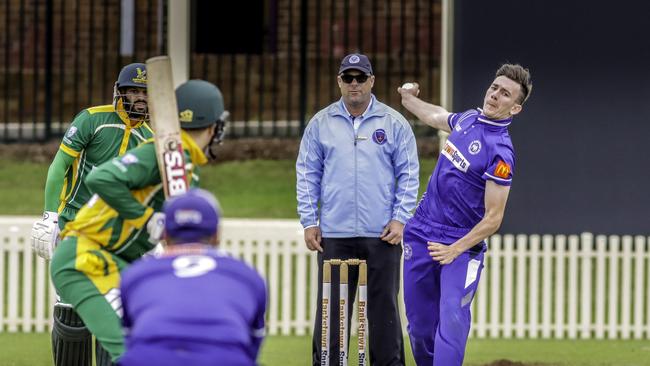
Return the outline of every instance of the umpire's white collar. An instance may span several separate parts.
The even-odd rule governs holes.
[[[366,109],[361,115],[354,117],[349,112],[343,100],[343,98],[340,99],[340,103],[342,107],[342,108],[345,112],[345,115],[350,119],[348,120],[353,121],[358,118],[359,119],[363,119],[366,117],[372,106],[374,101],[374,96],[371,96],[370,101]]]

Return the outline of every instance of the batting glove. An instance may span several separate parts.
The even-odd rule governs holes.
[[[34,223],[32,228],[31,237],[31,242],[32,250],[39,256],[47,260],[51,259],[54,250],[59,240],[58,213],[46,211],[43,216],[43,219]]]
[[[147,223],[147,231],[149,235],[149,242],[155,245],[159,243],[162,238],[164,230],[165,222],[165,217],[164,213],[160,212],[155,212],[151,217]]]

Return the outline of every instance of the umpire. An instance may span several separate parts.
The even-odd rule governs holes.
[[[319,284],[322,284],[322,260],[336,258],[341,259],[358,258],[368,262],[368,307],[370,362],[374,365],[405,365],[404,350],[397,296],[399,289],[402,232],[405,222],[410,218],[416,202],[419,168],[415,139],[410,125],[401,114],[377,100],[371,92],[375,79],[370,61],[364,54],[350,54],[343,59],[337,77],[337,82],[341,92],[341,99],[318,112],[310,121],[304,132],[296,164],[298,209],[307,247],[318,252]],[[332,311],[330,318],[330,365],[338,364],[339,350],[338,311]],[[320,365],[321,312],[317,310],[313,336],[312,365]],[[350,288],[348,313],[352,315],[352,304],[357,291],[358,271],[351,267],[349,277]],[[338,271],[334,271],[332,281],[332,294],[338,294]],[[322,299],[322,287],[317,298],[319,307]]]

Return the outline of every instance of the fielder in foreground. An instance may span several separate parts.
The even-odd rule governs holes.
[[[126,352],[120,360],[120,366],[152,365],[163,366],[187,365],[198,366],[224,365],[235,366],[246,366],[255,365],[264,335],[264,317],[266,306],[266,290],[264,280],[253,268],[217,249],[219,215],[215,198],[205,190],[193,189],[187,193],[171,199],[165,205],[165,246],[162,254],[157,258],[146,258],[136,262],[123,273],[121,291],[124,315],[122,320],[126,330]]]
[[[56,155],[49,168],[45,188],[45,207],[43,219],[34,223],[31,235],[32,248],[41,257],[49,260],[57,243],[59,233],[66,223],[74,218],[77,212],[90,198],[91,194],[85,180],[93,168],[115,157],[123,155],[128,149],[135,147],[154,135],[147,123],[149,119],[147,97],[147,75],[145,63],[134,63],[126,66],[121,70],[114,85],[112,105],[95,106],[83,110],[75,118],[66,132]],[[54,319],[52,331],[52,345],[54,364],[58,366],[92,366],[92,337],[70,305],[58,301],[54,307]],[[77,359],[71,359],[70,353],[76,355]],[[63,352],[68,354],[64,359]],[[102,347],[97,347],[99,353]]]
[[[86,182],[95,195],[80,209],[75,219],[67,224],[61,234],[63,239],[54,252],[50,269],[53,283],[62,300],[72,305],[90,331],[108,352],[114,363],[124,351],[124,342],[121,325],[121,305],[119,293],[120,271],[154,247],[158,240],[150,238],[150,233],[160,233],[162,223],[154,218],[154,212],[160,211],[164,199],[154,142],[150,140],[120,157],[95,168],[89,175]],[[176,91],[182,129],[182,144],[185,150],[185,159],[188,176],[192,177],[191,185],[198,185],[199,166],[208,163],[203,151],[213,140],[222,138],[224,109],[223,99],[217,87],[205,81],[191,80],[180,86]]]
[[[464,353],[471,322],[470,308],[480,277],[486,245],[484,240],[498,229],[502,220],[513,176],[515,157],[508,129],[514,115],[521,112],[523,104],[530,95],[532,84],[529,72],[519,65],[506,64],[501,66],[485,95],[482,109],[474,109],[459,113],[451,113],[439,106],[426,103],[418,98],[418,84],[397,88],[402,97],[402,104],[422,121],[430,126],[450,133],[428,185],[412,219],[408,221],[404,231],[404,292],[409,334],[414,357],[418,365],[459,366],[463,364]]]

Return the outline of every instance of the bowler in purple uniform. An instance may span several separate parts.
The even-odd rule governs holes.
[[[266,305],[266,290],[264,281],[256,271],[246,264],[225,254],[217,249],[218,241],[217,231],[219,216],[216,201],[209,192],[195,189],[167,202],[164,209],[165,216],[166,246],[160,257],[139,260],[126,270],[122,278],[121,289],[124,314],[123,318],[126,334],[126,352],[119,361],[121,366],[144,365],[169,366],[175,365],[194,366],[222,365],[237,366],[255,365],[264,333],[264,317]]]
[[[515,156],[508,130],[514,116],[520,112],[532,89],[532,84],[529,71],[520,65],[504,64],[498,70],[484,97],[483,108],[470,110],[460,113],[451,113],[439,106],[427,103],[418,98],[419,88],[415,82],[412,88],[398,88],[403,106],[429,126],[451,133],[442,148],[438,162],[413,218],[408,221],[404,230],[404,292],[409,334],[414,356],[418,366],[459,366],[463,364],[464,353],[471,322],[470,308],[480,277],[486,246],[485,239],[497,231],[502,221],[515,167]]]

